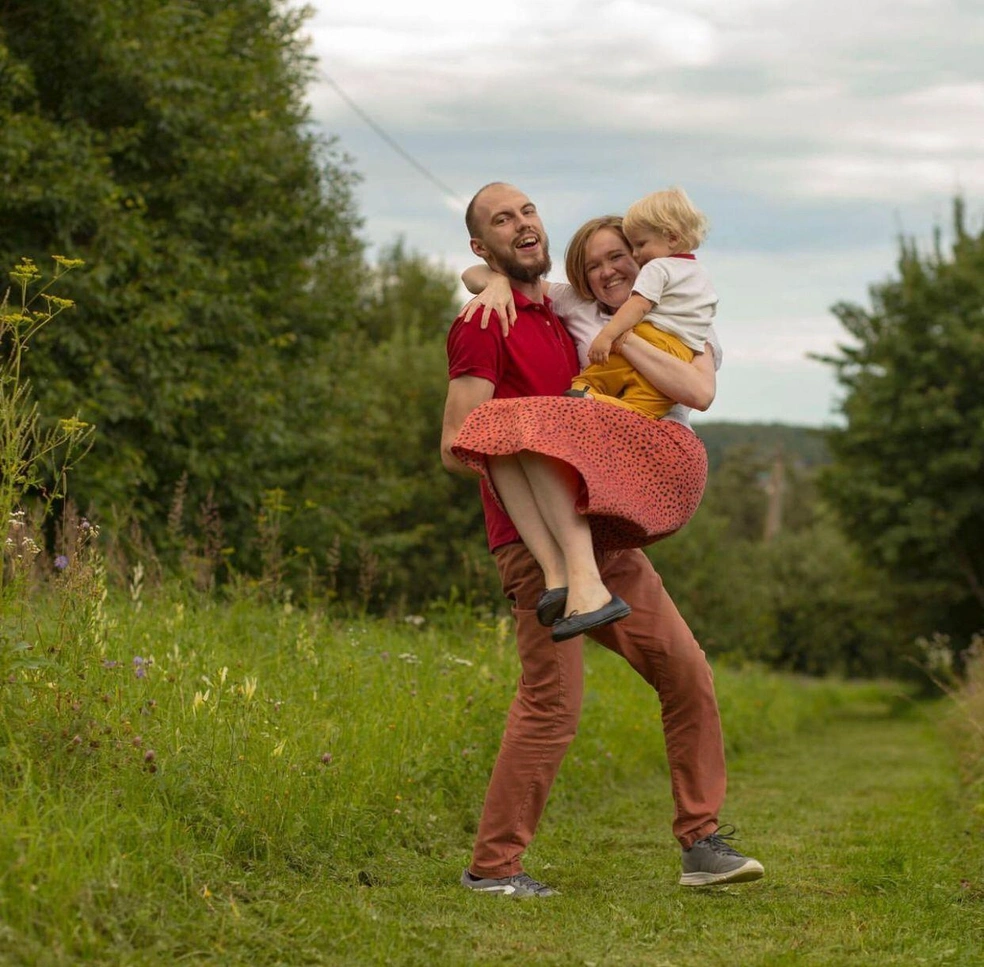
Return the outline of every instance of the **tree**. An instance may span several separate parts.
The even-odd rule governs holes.
[[[87,266],[66,292],[81,306],[71,325],[42,335],[30,360],[30,373],[46,408],[79,414],[97,427],[97,444],[76,483],[75,499],[107,518],[114,507],[160,531],[175,484],[187,473],[189,502],[201,501],[212,488],[234,542],[242,546],[265,489],[296,487],[304,473],[314,427],[299,414],[324,416],[323,379],[310,365],[358,311],[362,258],[347,162],[332,142],[321,141],[310,131],[304,93],[311,66],[298,32],[304,14],[274,0],[47,0],[41,21],[35,3],[10,1],[0,7],[0,264],[12,265],[22,254],[40,260],[55,253],[84,258]]]
[[[841,406],[847,424],[827,435],[833,463],[821,473],[821,488],[851,538],[859,543],[867,559],[908,585],[914,635],[940,631],[965,638],[984,625],[984,395],[980,383],[984,365],[984,232],[974,235],[966,229],[963,202],[954,202],[952,247],[945,254],[939,231],[931,255],[921,255],[912,241],[901,240],[897,278],[871,287],[872,309],[842,303],[832,309],[853,340],[822,360],[833,366],[845,395]]]
[[[368,274],[359,331],[346,334],[337,351],[345,366],[312,363],[326,381],[322,398],[328,402],[328,417],[318,421],[299,497],[305,508],[291,529],[292,542],[311,547],[315,560],[327,553],[340,556],[336,581],[341,594],[377,609],[403,604],[419,607],[454,590],[487,598],[495,586],[494,568],[486,547],[482,513],[475,482],[450,476],[441,465],[439,446],[447,380],[446,333],[457,311],[456,277],[395,243]]]

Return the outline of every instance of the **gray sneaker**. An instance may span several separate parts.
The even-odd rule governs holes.
[[[480,892],[511,896],[521,898],[534,896],[545,897],[557,895],[557,891],[535,880],[526,873],[522,873],[502,878],[478,878],[472,875],[469,870],[465,869],[462,874],[461,881],[462,886],[475,891]]]
[[[715,833],[694,843],[692,847],[682,853],[683,872],[679,884],[685,886],[701,886],[745,882],[762,878],[765,869],[757,860],[744,856],[725,841],[732,839],[737,831],[731,825],[717,829]]]

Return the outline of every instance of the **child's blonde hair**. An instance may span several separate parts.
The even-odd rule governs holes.
[[[623,228],[627,233],[639,229],[648,229],[664,235],[675,234],[679,240],[675,247],[677,252],[688,252],[697,249],[707,234],[707,219],[693,204],[684,190],[676,186],[667,190],[655,192],[632,204],[623,217]]]

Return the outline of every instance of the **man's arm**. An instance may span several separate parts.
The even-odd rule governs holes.
[[[699,411],[706,411],[714,400],[716,392],[716,379],[714,357],[710,344],[705,345],[705,351],[695,356],[692,362],[688,363],[652,345],[633,333],[629,333],[620,351],[627,361],[652,385],[671,399]]]
[[[450,472],[473,477],[480,475],[461,462],[451,451],[451,446],[465,420],[472,410],[484,402],[492,398],[495,388],[493,383],[481,377],[469,376],[461,376],[450,380],[444,414],[441,443],[441,456],[444,467]]]

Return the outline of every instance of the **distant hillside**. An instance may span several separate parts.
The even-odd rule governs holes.
[[[829,456],[824,440],[824,430],[783,424],[709,422],[694,424],[694,429],[705,444],[710,468],[717,467],[728,450],[737,447],[751,446],[764,457],[771,458],[781,454],[809,468],[828,462]]]

